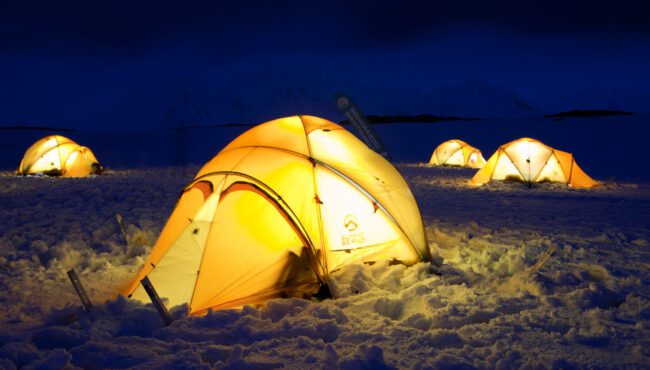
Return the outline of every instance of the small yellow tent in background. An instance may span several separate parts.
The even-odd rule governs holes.
[[[481,151],[460,140],[453,139],[442,143],[435,149],[431,157],[429,164],[439,166],[443,165],[450,166],[456,166],[474,168],[482,168],[486,163],[481,153]]]
[[[68,177],[83,177],[92,174],[100,174],[104,170],[90,149],[79,145],[73,141],[65,137],[57,135],[53,135],[42,138],[27,149],[17,171],[19,175],[40,174]]]
[[[496,152],[491,156],[484,167],[476,173],[469,183],[473,185],[481,185],[492,180],[517,180],[529,183],[535,182],[556,182],[563,183],[575,188],[591,188],[598,184],[579,167],[571,153],[561,151],[550,147],[537,140],[529,138],[522,138],[500,146]]]
[[[430,258],[424,230],[418,207],[407,183],[392,165],[339,125],[314,116],[292,116],[261,124],[240,135],[202,168],[191,183],[187,185],[143,268],[126,292],[130,297],[146,302],[148,298],[140,282],[146,275],[170,307],[187,303],[191,314],[261,302],[274,297],[309,296],[328,284],[330,273],[348,263],[387,260],[410,264]],[[328,285],[334,295],[336,288]]]

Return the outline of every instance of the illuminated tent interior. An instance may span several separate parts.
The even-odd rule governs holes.
[[[453,166],[475,168],[482,168],[486,163],[480,150],[471,146],[465,142],[457,139],[453,139],[444,142],[437,147],[432,154],[429,164],[439,166]]]
[[[59,135],[52,135],[40,139],[27,149],[17,171],[19,175],[41,174],[53,176],[72,177],[84,177],[93,174],[101,174],[104,170],[90,149],[84,146],[82,146],[67,138]]]
[[[597,182],[587,175],[577,164],[572,154],[552,148],[535,139],[527,138],[521,138],[500,146],[496,152],[491,156],[484,167],[475,174],[470,183],[478,186],[493,180],[513,180],[522,181],[530,184],[534,182],[554,182],[563,183],[575,188],[590,188],[596,186]]]
[[[245,132],[229,144],[200,170],[193,181],[184,188],[175,208],[141,271],[125,293],[132,298],[148,302],[148,297],[140,281],[147,275],[160,296],[167,299],[168,307],[188,303],[191,314],[200,314],[209,309],[219,309],[261,302],[274,297],[309,297],[325,286],[336,296],[336,290],[329,279],[330,273],[349,263],[386,260],[410,265],[430,258],[419,209],[407,183],[392,165],[339,125],[314,116],[293,116],[264,123]]]

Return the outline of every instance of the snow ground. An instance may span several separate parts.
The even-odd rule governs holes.
[[[426,167],[420,164],[403,164],[398,167],[412,187],[421,208],[431,248],[445,261],[440,268],[425,262],[408,268],[383,264],[350,266],[334,275],[344,296],[319,302],[296,299],[270,301],[264,306],[214,312],[203,317],[189,318],[182,307],[172,310],[177,321],[165,328],[153,308],[115,295],[136,273],[173,208],[180,189],[196,174],[196,166],[110,171],[103,177],[80,179],[18,178],[8,171],[0,175],[0,368],[230,368],[497,368],[650,367],[650,182],[610,183],[595,190],[569,190],[560,185],[545,184],[529,189],[517,183],[499,183],[476,189],[466,186],[473,170]],[[64,271],[74,266],[96,306],[91,313],[84,313]],[[124,216],[131,247],[127,244],[115,220],[115,212]],[[549,248],[555,251],[537,273],[529,270]]]

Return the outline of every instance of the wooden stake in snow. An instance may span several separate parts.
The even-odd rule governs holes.
[[[556,249],[555,245],[550,245],[546,251],[541,255],[535,265],[534,265],[527,269],[527,273],[531,274],[531,275],[537,272],[542,266],[550,257],[555,250]]]
[[[77,293],[83,305],[86,312],[89,312],[93,307],[93,305],[87,294],[76,273],[74,269],[72,269],[67,272],[67,274]]]
[[[126,230],[125,226],[124,226],[122,217],[120,213],[116,213],[115,216],[118,224],[123,235],[127,245],[129,245],[129,241]]]
[[[147,276],[145,276],[141,281],[142,285],[149,296],[154,306],[158,312],[162,319],[164,323],[168,326],[174,321],[164,305],[161,300]]]
[[[517,272],[511,276],[505,281],[501,283],[497,286],[497,291],[503,293],[512,293],[522,289],[534,294],[539,295],[534,292],[534,286],[532,289],[530,284],[527,284],[548,260],[556,248],[554,245],[550,245],[546,251],[542,253],[535,264],[521,271]]]

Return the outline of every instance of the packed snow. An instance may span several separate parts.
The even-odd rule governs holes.
[[[327,300],[273,299],[264,305],[212,312],[202,317],[188,317],[186,307],[171,309],[175,322],[166,328],[153,307],[117,295],[139,270],[175,204],[181,188],[192,179],[198,168],[191,166],[109,170],[104,176],[79,179],[16,177],[11,171],[0,172],[0,368],[277,368],[435,368],[495,368],[650,367],[650,182],[607,181],[594,190],[573,190],[557,184],[540,184],[530,189],[519,183],[493,183],[477,189],[466,184],[474,170],[430,167],[420,163],[398,164],[417,198],[435,261],[408,267],[383,263],[347,266],[333,275],[341,296]],[[96,307],[85,313],[65,272],[74,267]],[[126,225],[126,236],[120,229],[115,216],[120,213]]]

